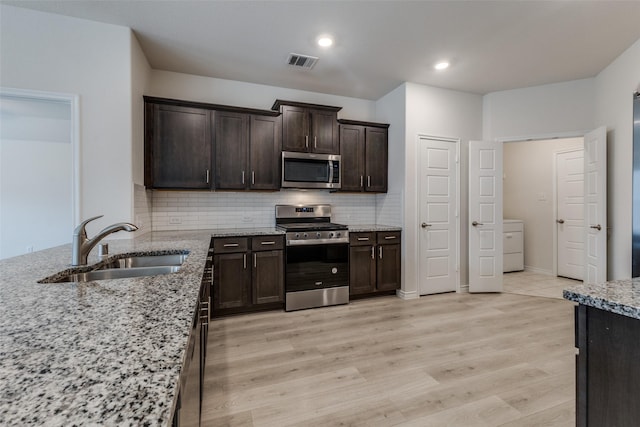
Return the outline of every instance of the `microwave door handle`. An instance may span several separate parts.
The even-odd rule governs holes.
[[[330,160],[329,162],[328,160],[329,168],[329,178],[328,182],[331,183],[333,183],[333,171],[334,165],[333,167],[334,162]]]

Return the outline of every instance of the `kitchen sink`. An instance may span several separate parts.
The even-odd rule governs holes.
[[[123,268],[103,269],[80,273],[72,273],[53,280],[48,283],[79,282],[86,282],[98,280],[143,277],[177,272],[180,270],[180,266],[172,265],[161,265],[159,266],[138,267],[130,268]]]
[[[103,266],[100,267],[96,270],[117,269],[127,269],[145,267],[168,266],[180,266],[184,262],[188,255],[188,254],[181,253],[179,254],[149,255],[130,256],[113,260]]]
[[[179,253],[144,255],[130,255],[110,260],[92,267],[86,267],[85,271],[69,270],[61,272],[40,281],[42,283],[90,282],[88,281],[141,277],[158,275],[178,272],[188,255],[188,251]]]

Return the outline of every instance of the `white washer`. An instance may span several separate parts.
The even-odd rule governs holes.
[[[503,219],[503,272],[507,272],[520,271],[524,270],[524,247],[523,243],[524,239],[524,225],[522,220],[512,219]]]

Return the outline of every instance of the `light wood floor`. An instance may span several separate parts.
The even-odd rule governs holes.
[[[220,319],[211,322],[206,370],[203,425],[208,426],[507,426],[573,426],[575,409],[574,386],[573,304],[563,300],[508,294],[460,294],[450,293],[404,301],[394,296],[357,301],[347,305],[287,313],[273,312]]]

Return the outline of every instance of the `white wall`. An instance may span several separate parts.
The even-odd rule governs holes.
[[[583,148],[583,137],[574,138],[512,142],[504,143],[503,217],[507,219],[519,219],[524,221],[524,263],[526,269],[549,275],[553,274],[553,231],[556,224],[553,198],[555,183],[554,176],[556,152],[573,148]]]
[[[568,133],[583,132],[593,129],[595,106],[594,79],[584,79],[568,82],[504,91],[490,93],[483,96],[483,139],[488,140],[504,138],[512,139],[561,135]]]
[[[596,107],[595,116],[595,126],[607,126],[608,154],[608,226],[611,227],[608,245],[608,274],[610,279],[630,278],[632,269],[632,194],[633,120],[633,92],[640,90],[640,40],[638,40],[596,77],[595,82]]]
[[[269,110],[275,101],[279,99],[343,107],[338,113],[338,118],[346,118],[356,120],[372,121],[375,117],[375,102],[368,100],[325,94],[229,80],[198,76],[159,70],[152,70],[148,95],[153,96],[251,108]]]
[[[132,179],[131,156],[132,123],[131,106],[131,29],[8,6],[0,4],[0,86],[80,95],[80,125],[81,175],[80,218],[102,214],[106,216],[89,227],[91,233],[113,222],[131,220],[132,205],[131,186]]]

